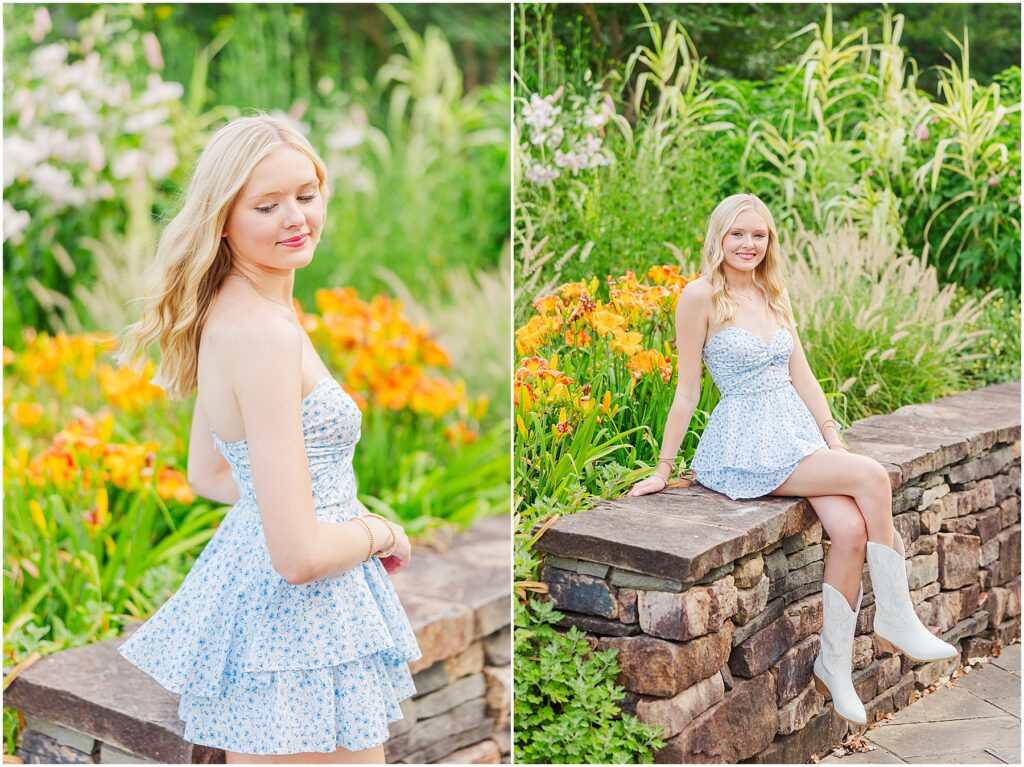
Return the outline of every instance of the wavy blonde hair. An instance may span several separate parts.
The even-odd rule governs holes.
[[[770,312],[780,324],[791,327],[795,324],[781,268],[777,230],[771,213],[765,204],[755,195],[748,193],[738,193],[730,196],[721,201],[710,216],[702,250],[702,271],[712,288],[712,301],[715,323],[722,324],[734,317],[738,307],[737,302],[730,295],[722,267],[725,257],[722,241],[738,215],[745,210],[752,210],[762,216],[768,225],[769,239],[764,259],[755,268],[752,278],[755,285],[764,290]]]
[[[116,357],[119,363],[141,371],[151,346],[157,345],[161,354],[152,383],[164,388],[170,399],[189,397],[197,383],[197,359],[200,339],[213,299],[232,266],[232,251],[221,235],[239,195],[257,164],[282,147],[300,151],[313,162],[325,204],[330,195],[326,166],[309,141],[295,127],[280,119],[261,114],[234,119],[219,129],[208,141],[185,187],[181,209],[161,233],[154,261],[147,270],[144,302],[139,321],[124,329]]]

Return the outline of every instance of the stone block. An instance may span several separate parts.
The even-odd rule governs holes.
[[[989,638],[979,637],[970,637],[963,640],[963,647],[961,655],[961,663],[972,665],[980,660],[987,659],[992,656],[994,647],[994,640]]]
[[[737,589],[734,585],[734,577],[730,574],[716,580],[706,588],[711,598],[711,604],[708,622],[708,630],[714,632],[719,630],[725,621],[733,617],[737,610]]]
[[[488,715],[494,722],[496,728],[502,728],[507,726],[511,709],[512,697],[512,673],[511,664],[500,667],[486,667],[483,673],[486,684],[485,697]]]
[[[853,648],[853,669],[859,669],[866,668],[872,661],[874,657],[873,648],[873,639],[869,636],[855,636]]]
[[[1019,476],[1016,480],[1008,473],[998,475],[992,478],[994,504],[999,504],[1004,500],[1013,496],[1020,491]]]
[[[1020,550],[1021,530],[1019,523],[1000,532],[996,537],[1000,544],[1000,557],[988,567],[991,574],[990,585],[995,586],[1002,585],[1020,573],[1021,554]]]
[[[822,544],[813,544],[815,545],[805,546],[795,553],[788,557],[788,566],[791,571],[803,568],[813,563],[821,561],[824,555]]]
[[[977,581],[980,556],[980,542],[975,536],[952,533],[939,533],[938,538],[938,580],[944,589],[956,589]]]
[[[739,589],[749,589],[759,582],[762,578],[765,568],[764,558],[760,552],[755,552],[740,558],[736,563],[736,566],[732,573],[735,585]]]
[[[959,623],[962,604],[962,597],[959,590],[953,591],[944,591],[934,597],[930,600],[933,607],[931,623],[943,633]]]
[[[615,638],[601,640],[601,648],[618,648],[618,661],[621,671],[619,682],[629,691],[662,697],[672,697],[699,681],[717,673],[729,658],[732,629],[728,622],[720,631],[681,644],[646,636]]]
[[[613,590],[605,580],[545,565],[542,572],[542,580],[548,584],[550,597],[558,609],[610,618],[618,618],[618,603]]]
[[[812,635],[801,641],[784,653],[777,663],[772,667],[771,672],[775,676],[776,684],[777,704],[781,706],[793,698],[811,682],[813,663],[819,651],[820,639],[817,635]]]
[[[409,665],[410,670],[415,673],[427,668],[437,661],[454,655],[470,644],[475,636],[476,622],[474,610],[467,605],[407,592],[401,592],[401,602],[416,633],[416,638],[423,656]]]
[[[895,656],[880,658],[876,660],[878,668],[878,690],[880,691],[895,687],[900,681],[902,673],[902,663],[900,658]]]
[[[916,684],[915,679],[912,673],[908,672],[901,679],[891,690],[893,703],[895,710],[899,711],[909,705],[911,696],[915,689]]]
[[[1016,496],[1011,496],[999,502],[999,507],[1001,514],[1001,527],[1005,529],[1016,523],[1020,518],[1020,499]]]
[[[972,515],[966,515],[961,517],[956,517],[944,520],[941,528],[942,532],[952,533],[969,534],[974,532],[977,522],[976,517]]]
[[[619,619],[622,623],[629,624],[637,624],[639,619],[638,606],[638,590],[627,588],[619,588],[617,594],[619,605]]]
[[[671,698],[648,698],[637,702],[636,714],[644,723],[663,727],[662,739],[667,739],[676,735],[698,716],[723,699],[725,695],[725,687],[721,673],[713,675],[697,683]]]
[[[806,545],[802,533],[798,533],[785,537],[782,541],[782,548],[787,556],[792,555],[803,549]]]
[[[402,736],[390,739],[385,745],[387,762],[405,761],[411,763],[427,763],[432,762],[458,749],[486,738],[493,729],[493,724],[487,716],[485,700],[481,697],[462,704],[433,718],[429,726],[418,726]]]
[[[737,590],[737,608],[734,618],[734,622],[739,625],[746,624],[765,609],[768,601],[769,579],[763,572],[761,576],[753,587]]]
[[[1008,618],[1012,618],[1020,615],[1020,581],[1018,576],[1016,580],[1016,588],[993,587],[989,590],[986,608],[989,613],[991,624],[996,625],[1003,623]]]
[[[771,674],[763,674],[753,679],[739,681],[723,700],[696,718],[679,734],[667,741],[666,747],[655,754],[656,763],[678,764],[683,763],[737,763],[762,751],[771,743],[778,726],[778,710],[775,704],[774,680]]]
[[[442,688],[448,683],[448,679],[444,666],[444,660],[436,662],[427,668],[417,672],[413,676],[414,684],[418,695],[426,695]]]
[[[874,662],[864,668],[852,671],[852,681],[857,694],[862,701],[866,701],[875,697],[879,691],[878,685],[880,672],[878,663]]]
[[[873,633],[873,621],[876,608],[875,603],[862,608],[858,613],[855,631],[855,635],[861,635]]]
[[[993,639],[1000,642],[1005,646],[1015,641],[1020,641],[1021,635],[1021,619],[1020,616],[1008,619],[1001,624],[996,625],[988,631]]]
[[[803,537],[805,545],[809,546],[821,543],[823,538],[823,528],[821,522],[817,520],[804,529],[801,533]]]
[[[770,600],[763,611],[743,625],[736,627],[733,636],[733,646],[738,645],[779,617],[783,612],[785,605],[784,599],[780,597],[774,600]]]
[[[791,622],[794,630],[794,642],[798,642],[812,635],[820,633],[822,627],[823,613],[822,597],[820,591],[805,597],[786,606],[784,612]]]
[[[982,479],[974,488],[950,493],[944,500],[946,517],[965,515],[980,509],[984,509],[995,505],[996,503],[993,481],[989,479]]]
[[[937,549],[937,535],[933,534],[925,534],[920,536],[912,543],[907,546],[907,553],[909,557],[913,557],[921,555],[934,554]]]
[[[940,593],[941,587],[937,581],[933,581],[918,589],[910,590],[912,602],[916,605],[921,603]]]
[[[989,624],[989,619],[988,612],[984,610],[979,610],[972,616],[959,622],[955,627],[940,635],[940,638],[947,643],[955,645],[959,643],[961,639],[970,636],[981,635]]]
[[[701,587],[695,587],[678,594],[654,591],[638,591],[639,626],[649,635],[666,639],[683,640],[691,639],[708,633],[712,598],[708,589]]]
[[[483,640],[485,653],[486,664],[496,666],[505,665],[510,662],[512,651],[512,643],[511,626],[507,626],[489,635]]]
[[[453,709],[462,704],[485,695],[486,687],[485,677],[481,672],[453,682],[441,689],[416,699],[416,712],[419,720],[437,716]]]
[[[783,615],[776,620],[734,648],[729,659],[730,669],[734,675],[748,678],[760,675],[776,662],[781,656],[795,644],[796,633],[793,624],[787,616]]]
[[[64,725],[42,719],[25,713],[24,718],[24,727],[50,737],[60,746],[68,747],[82,753],[91,754],[96,744],[96,740],[93,736]]]
[[[908,560],[908,585],[911,590],[918,589],[929,583],[938,579],[939,569],[938,557],[937,553],[915,556]]]
[[[69,746],[62,745],[54,738],[31,729],[25,729],[22,734],[18,754],[26,763],[47,764],[89,764],[94,763],[91,753],[86,753]]]
[[[950,491],[949,485],[944,483],[923,489],[921,499],[919,502],[919,508],[926,508],[935,502],[945,497]]]
[[[960,589],[961,601],[961,608],[958,620],[964,619],[974,614],[980,608],[980,598],[981,592],[979,583],[975,583]]]
[[[836,714],[831,705],[827,705],[802,728],[789,735],[776,737],[766,749],[753,757],[750,761],[759,764],[795,764],[808,763],[812,756],[823,754],[845,738],[848,728],[847,722]]]
[[[555,568],[572,571],[581,574],[588,575],[602,579],[606,578],[610,569],[610,565],[580,560],[575,558],[563,557],[552,554],[549,554],[544,557],[545,564]]]
[[[730,561],[704,574],[698,581],[698,585],[707,585],[722,578],[727,575],[731,574],[735,566],[734,562]]]
[[[904,486],[894,493],[892,510],[894,514],[898,514],[906,510],[919,508],[920,502],[923,496],[924,488],[919,486]]]
[[[979,564],[983,567],[990,565],[999,558],[999,550],[1000,542],[996,539],[992,539],[981,546]]]
[[[99,743],[99,758],[97,763],[104,764],[156,764],[157,762],[143,758],[137,755],[117,748],[106,743]]]
[[[787,735],[802,728],[815,716],[820,712],[824,703],[824,698],[816,692],[814,685],[810,684],[798,695],[779,709],[778,717],[779,721],[777,732],[781,735]]]
[[[764,558],[765,570],[770,580],[769,595],[769,601],[782,594],[786,587],[786,578],[789,572],[787,560],[785,552],[780,548],[776,550]]]
[[[896,530],[901,536],[906,545],[910,545],[918,538],[921,533],[920,521],[918,512],[914,511],[907,511],[894,516],[894,526]]]
[[[612,570],[611,581],[612,586],[653,591],[681,592],[693,584],[686,582],[644,574],[616,567]]]
[[[1003,527],[1001,520],[1002,514],[998,506],[977,513],[972,517],[976,519],[975,532],[979,539],[982,545],[995,538]]]
[[[922,534],[933,534],[939,532],[943,520],[943,516],[941,504],[937,504],[919,512],[919,521],[920,529]]]
[[[494,740],[488,739],[457,750],[440,759],[437,763],[446,764],[500,764],[502,753]]]
[[[821,580],[823,575],[824,565],[823,561],[818,561],[796,570],[789,571],[786,578],[786,592],[793,591],[801,587],[812,584],[820,585]]]
[[[444,667],[448,681],[451,682],[466,676],[480,673],[484,666],[485,654],[482,642],[474,642],[467,648],[444,661]]]
[[[734,679],[727,665],[723,665],[720,671],[720,675],[723,681],[724,689],[727,691],[732,689],[734,685]]]
[[[641,627],[636,623],[628,624],[612,619],[578,613],[572,613],[568,611],[562,611],[563,618],[556,623],[556,627],[565,628],[576,627],[589,634],[604,636],[633,636],[641,633]]]
[[[941,678],[950,674],[960,665],[960,660],[958,655],[956,658],[927,662],[915,667],[912,672],[913,678],[917,686],[922,689],[938,682]]]

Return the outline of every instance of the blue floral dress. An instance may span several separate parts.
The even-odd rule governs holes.
[[[702,357],[722,396],[710,417],[700,440],[692,462],[697,482],[734,500],[763,496],[780,486],[808,454],[827,446],[814,419],[792,384],[789,372],[789,360],[794,347],[793,337],[785,327],[777,327],[769,343],[741,327],[727,326],[716,333],[704,346]]]
[[[180,697],[179,716],[185,723],[184,738],[190,742],[248,754],[281,754],[368,749],[388,740],[388,723],[402,718],[399,702],[416,692],[406,663],[421,657],[414,633],[385,569],[377,557],[332,577],[292,586],[273,569],[255,496],[246,440],[224,443],[210,430],[216,445],[229,463],[241,495],[195,563],[179,590],[117,649],[120,654]],[[360,433],[361,414],[356,404],[335,380],[325,377],[302,402],[302,418],[316,514],[320,521],[344,522],[364,513],[357,500],[352,458]]]

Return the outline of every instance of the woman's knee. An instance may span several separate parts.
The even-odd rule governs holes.
[[[859,483],[865,493],[882,499],[891,501],[892,493],[892,488],[888,472],[880,463],[872,459],[867,459],[861,463],[858,472]]]
[[[868,539],[868,534],[864,518],[859,513],[850,514],[833,521],[828,530],[831,545],[853,552],[864,550]]]

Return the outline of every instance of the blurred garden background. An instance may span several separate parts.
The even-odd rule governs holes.
[[[142,270],[154,253],[161,226],[175,214],[185,176],[209,135],[227,119],[259,109],[296,121],[325,158],[335,192],[315,260],[297,275],[296,292],[305,325],[323,359],[363,409],[363,434],[355,459],[361,499],[372,509],[401,521],[419,540],[443,545],[446,533],[483,516],[509,513],[510,369],[509,6],[215,4],[4,5],[4,648],[5,686],[35,659],[58,650],[119,635],[125,623],[146,617],[175,590],[227,510],[195,496],[184,477],[192,402],[171,403],[143,376],[115,367],[110,338],[136,317]],[[19,726],[16,713],[4,709],[5,754],[14,753]]]
[[[544,599],[533,543],[552,519],[619,495],[652,470],[675,383],[674,306],[680,292],[697,276],[707,218],[720,199],[740,191],[754,192],[771,208],[779,231],[787,280],[804,348],[841,427],[868,415],[1020,377],[1020,6],[1003,4],[860,5],[630,4],[517,4],[514,17],[516,370],[514,379],[516,556],[515,743],[518,762],[646,762],[658,748],[657,732],[620,712],[614,652],[591,653],[578,630],[555,631],[559,616]],[[678,469],[686,468],[719,394],[705,374],[700,403],[679,455]]]

